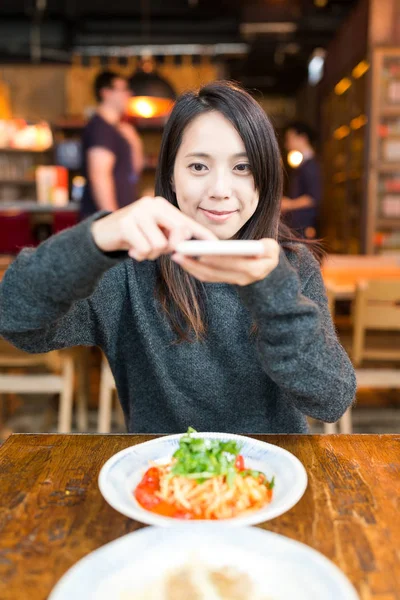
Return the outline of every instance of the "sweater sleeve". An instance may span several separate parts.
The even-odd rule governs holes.
[[[286,394],[298,410],[307,415],[326,422],[336,422],[353,402],[356,388],[355,373],[349,358],[338,340],[329,311],[325,290],[319,266],[306,249],[299,252],[306,253],[310,260],[310,267],[302,291],[299,275],[289,262],[281,249],[279,265],[263,280],[239,289],[239,295],[251,314],[258,327],[258,348],[263,370]]]
[[[35,249],[23,249],[6,272],[0,285],[0,334],[18,348],[31,353],[40,353],[80,345],[98,345],[96,319],[90,298],[104,273],[119,262],[127,253],[119,254],[115,257],[102,253],[95,244],[91,232],[91,221],[104,215],[98,213],[89,219],[50,238]]]

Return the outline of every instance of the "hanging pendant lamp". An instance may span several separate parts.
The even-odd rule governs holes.
[[[150,70],[150,72],[140,69],[129,79],[129,86],[133,94],[129,102],[128,111],[129,116],[145,119],[158,118],[166,118],[172,109],[176,96],[174,91],[169,83],[155,72]]]
[[[142,56],[140,67],[129,80],[129,85],[133,95],[128,105],[128,112],[129,116],[142,120],[150,119],[155,120],[162,121],[166,119],[172,109],[176,96],[174,91],[169,83],[155,72],[152,56],[150,54]],[[151,11],[150,0],[141,0],[142,34],[143,38],[150,39],[151,27]]]

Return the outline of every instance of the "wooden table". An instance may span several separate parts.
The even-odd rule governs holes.
[[[330,293],[337,299],[353,299],[355,294],[357,285],[360,281],[372,279],[373,280],[400,280],[400,258],[397,256],[375,256],[353,255],[327,255],[322,266],[322,273],[325,285]]]
[[[0,449],[0,599],[5,600],[45,600],[54,585],[67,569],[88,553],[102,545],[142,526],[112,510],[99,493],[97,479],[100,468],[109,457],[128,446],[148,440],[153,436],[123,435],[46,435],[18,434],[10,437]],[[398,600],[400,596],[400,569],[399,565],[400,523],[399,483],[400,479],[400,435],[352,435],[346,436],[271,435],[255,437],[278,445],[290,451],[302,461],[308,473],[309,483],[306,493],[294,509],[261,526],[305,543],[321,552],[336,563],[352,581],[363,600]]]

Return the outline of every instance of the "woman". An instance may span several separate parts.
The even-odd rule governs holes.
[[[115,378],[129,432],[181,432],[192,426],[198,430],[249,433],[307,432],[306,415],[325,421],[336,421],[352,403],[356,381],[351,364],[336,336],[329,314],[318,262],[304,245],[290,243],[290,233],[279,224],[282,179],[281,158],[271,123],[252,97],[231,83],[217,82],[204,87],[197,93],[186,93],[177,102],[164,132],[156,181],[157,198],[145,198],[112,214],[98,214],[43,243],[37,250],[24,249],[3,278],[0,296],[0,331],[7,340],[29,352],[43,352],[78,345],[99,345],[105,352]],[[204,257],[196,261],[173,252],[178,242],[194,237],[201,239],[263,239],[265,254],[260,258]]]

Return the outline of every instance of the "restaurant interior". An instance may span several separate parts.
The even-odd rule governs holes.
[[[246,2],[177,1],[105,4],[87,0],[83,3],[23,2],[2,3],[0,9],[0,258],[2,275],[22,247],[36,246],[52,235],[77,223],[85,181],[82,170],[82,130],[96,108],[92,84],[99,72],[108,68],[128,78],[135,94],[128,103],[127,118],[137,129],[143,145],[144,162],[138,184],[138,196],[154,192],[154,179],[162,133],[175,98],[185,91],[223,77],[240,83],[253,94],[274,123],[283,155],[286,188],[302,157],[297,151],[287,153],[283,143],[286,124],[298,120],[313,128],[317,136],[316,151],[322,171],[322,188],[318,232],[326,254],[322,267],[330,305],[341,340],[359,371],[357,403],[341,424],[345,431],[372,432],[400,432],[399,361],[400,357],[399,316],[396,307],[377,322],[360,308],[363,281],[378,280],[392,281],[379,303],[398,298],[400,267],[400,22],[398,1],[371,0],[269,0]],[[0,356],[1,438],[18,431],[124,431],[124,424],[116,400],[112,374],[97,347],[30,357],[3,341]],[[312,430],[323,431],[322,423],[311,422]]]
[[[287,128],[303,122],[315,135],[313,146],[322,177],[316,228],[306,228],[305,237],[317,238],[323,252],[321,268],[329,309],[340,341],[355,367],[357,386],[355,402],[334,424],[308,417],[309,441],[297,442],[298,436],[258,436],[297,455],[306,468],[310,488],[288,516],[271,521],[268,535],[282,534],[313,547],[337,564],[355,588],[339,581],[337,592],[306,583],[284,590],[285,570],[278,558],[267,578],[280,577],[280,586],[266,598],[312,600],[393,600],[400,599],[398,510],[390,499],[398,496],[400,413],[400,0],[113,0],[1,0],[0,5],[0,281],[23,247],[35,248],[53,236],[79,224],[87,179],[83,132],[98,108],[93,85],[100,73],[108,70],[127,81],[129,96],[123,121],[133,128],[140,141],[143,163],[137,174],[137,198],[153,195],[162,136],[175,102],[182,93],[219,80],[236,81],[251,94],[271,120],[276,132],[284,171],[284,198],[290,195],[291,183],[309,157],[286,145]],[[78,560],[101,545],[137,529],[146,539],[140,523],[165,526],[164,517],[128,509],[114,489],[130,445],[149,440],[128,434],[112,371],[100,347],[81,346],[44,353],[27,353],[0,336],[0,500],[0,530],[5,527],[0,552],[0,597],[5,600],[88,598],[239,599],[265,600],[263,596],[240,594],[238,579],[225,595],[156,595],[131,596],[110,579],[102,594],[89,595],[89,584],[124,556],[141,554],[140,539],[114,547],[114,556],[99,555],[47,596],[62,575]],[[163,562],[171,547],[171,558],[186,549],[187,537],[167,528],[157,538]],[[302,497],[306,484],[294,465],[293,485],[300,490],[283,508],[240,523],[257,524],[283,514]],[[237,538],[228,530],[233,558],[258,544],[253,528]],[[200,550],[205,544],[218,565],[219,533],[211,529],[208,539],[193,528]],[[119,450],[120,459],[103,468],[98,485],[107,505],[96,490],[99,468]],[[277,500],[281,491],[279,475],[286,456],[276,456]],[[146,553],[152,542],[143,545],[143,573],[147,573]],[[321,562],[321,583],[331,581]],[[293,586],[302,580],[293,566]],[[282,558],[292,551],[282,545]],[[266,486],[272,495],[273,477]]]

